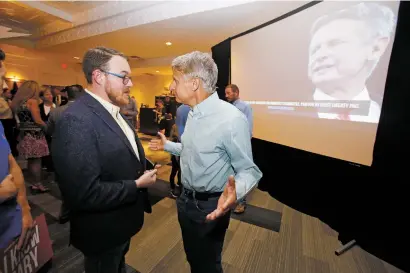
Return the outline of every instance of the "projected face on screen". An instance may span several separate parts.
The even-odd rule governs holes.
[[[385,89],[395,36],[396,22],[401,1],[313,1],[295,13],[291,12],[257,28],[250,30],[231,40],[230,63],[231,81],[241,87],[240,98],[251,105],[254,117],[253,129],[253,137],[259,139],[323,155],[369,166],[373,158],[373,149],[381,113]],[[284,1],[285,5],[292,5],[298,1]],[[267,2],[274,11],[276,2]]]
[[[309,47],[309,53],[308,74],[310,79],[315,86],[314,101],[339,100],[343,103],[347,101],[362,101],[355,109],[330,109],[325,113],[319,111],[319,118],[337,119],[377,123],[380,115],[380,106],[372,100],[369,91],[366,86],[366,82],[372,73],[386,49],[394,26],[394,14],[390,9],[384,6],[372,3],[361,3],[319,18],[314,24],[312,30],[312,35]]]
[[[340,85],[347,85],[347,82],[351,82],[355,81],[359,85],[363,86],[369,74],[370,64],[375,58],[380,51],[376,49],[374,43],[369,40],[369,29],[365,23],[357,20],[342,19],[333,21],[317,30],[312,39],[310,44],[309,57],[309,76],[313,83],[324,91],[331,94],[341,88]],[[349,90],[340,90],[345,92],[341,92],[340,96],[349,97]]]

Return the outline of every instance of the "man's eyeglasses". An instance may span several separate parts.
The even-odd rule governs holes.
[[[128,76],[115,73],[102,70],[101,71],[107,74],[115,76],[122,79],[123,80],[123,84],[126,85],[131,81],[132,81],[131,77]]]

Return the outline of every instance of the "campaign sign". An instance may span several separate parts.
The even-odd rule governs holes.
[[[47,225],[44,213],[35,219],[33,228],[29,230],[22,248],[23,249],[17,250],[18,238],[14,241],[5,249],[0,251],[0,273],[35,273],[46,263],[52,258],[53,254],[52,245],[49,234]]]

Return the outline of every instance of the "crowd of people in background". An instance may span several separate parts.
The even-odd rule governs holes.
[[[84,92],[82,86],[78,85],[68,86],[61,90],[47,86],[40,86],[36,81],[28,80],[22,83],[15,94],[11,96],[9,88],[5,87],[1,98],[1,120],[12,152],[15,157],[19,156],[27,160],[28,175],[25,179],[31,183],[31,190],[33,194],[49,192],[49,188],[43,184],[42,169],[52,173],[54,170],[50,153],[50,149],[52,141],[52,135],[48,133],[49,118],[54,110],[67,104],[69,100],[68,94],[73,88],[79,92]]]

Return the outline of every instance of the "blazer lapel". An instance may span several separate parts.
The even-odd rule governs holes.
[[[139,156],[140,161],[141,163],[144,167],[144,172],[146,168],[145,153],[143,147],[135,130],[132,126],[132,124],[126,119],[124,115],[121,114],[121,115],[131,129],[134,134],[136,143]]]
[[[88,94],[84,94],[85,99],[84,97],[85,102],[88,106],[92,108],[92,111],[104,121],[112,131],[114,131],[124,143],[130,150],[134,156],[138,158],[131,144],[125,134],[122,130],[118,124],[108,111],[104,108],[104,106],[90,95]]]

